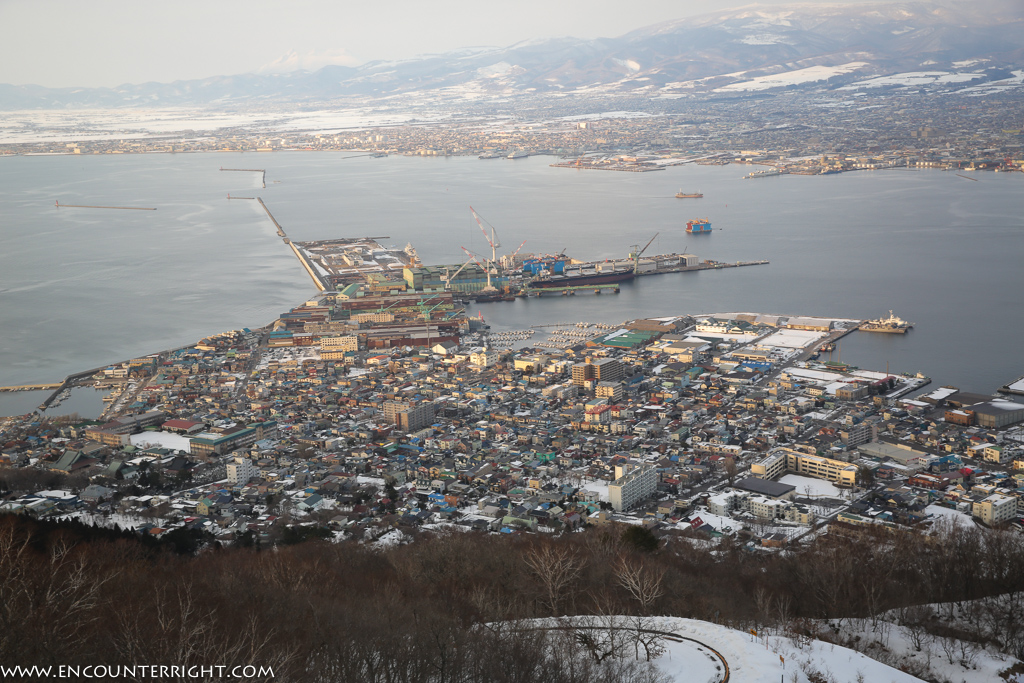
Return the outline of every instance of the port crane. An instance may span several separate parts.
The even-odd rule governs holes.
[[[446,268],[444,280],[445,286],[445,291],[451,291],[451,281],[471,262],[476,259],[471,255],[469,259],[464,263],[451,275]]]
[[[401,302],[397,301],[396,301],[386,307],[382,304],[378,310],[375,312],[379,313],[383,313],[385,312],[399,303]]]
[[[491,282],[491,270],[475,258],[475,255],[464,247],[459,247],[486,272],[487,278],[487,282],[486,287],[481,291],[490,292],[496,291]]]
[[[482,223],[484,222],[477,212],[471,206],[469,207],[474,218],[484,235],[491,249],[492,253],[491,263],[496,265],[497,259],[496,251],[501,245],[495,230],[488,222],[491,232],[490,236]]]
[[[660,233],[660,232],[654,235],[648,243],[644,246],[642,250],[636,245],[632,245],[634,266],[634,274],[637,274],[639,270],[639,261],[641,256],[650,246]]]
[[[427,310],[423,311],[422,314],[425,321],[430,322],[433,311],[445,304],[443,300],[442,302],[435,305]]]

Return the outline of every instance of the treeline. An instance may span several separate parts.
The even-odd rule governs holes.
[[[383,549],[317,540],[269,549],[207,546],[195,556],[146,545],[122,533],[95,533],[4,515],[0,525],[0,663],[30,665],[91,664],[272,665],[276,680],[417,682],[657,681],[647,663],[630,658],[598,661],[585,643],[565,633],[513,626],[514,620],[577,614],[668,615],[706,620],[744,628],[756,625],[799,623],[799,619],[866,616],[921,603],[966,601],[985,596],[1024,591],[1024,545],[1018,535],[951,527],[930,539],[912,534],[826,536],[803,551],[784,553],[753,552],[726,542],[711,552],[675,536],[653,547],[648,534],[608,527],[552,538],[530,535],[511,537],[474,533],[424,534],[412,543]]]

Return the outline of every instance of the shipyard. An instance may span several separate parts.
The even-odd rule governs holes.
[[[491,249],[489,257],[462,248],[468,258],[462,263],[423,265],[411,243],[401,249],[387,248],[378,241],[387,237],[345,238],[300,242],[290,240],[260,198],[260,203],[319,290],[347,299],[386,297],[403,293],[428,295],[447,294],[454,301],[492,302],[513,300],[517,297],[540,297],[553,294],[572,295],[587,293],[618,292],[620,284],[631,282],[641,276],[769,264],[768,260],[753,260],[728,263],[705,259],[689,253],[645,255],[659,233],[655,234],[644,246],[633,245],[624,259],[585,262],[567,255],[522,253],[524,241],[513,252],[499,256],[500,242],[496,230],[469,207]],[[685,233],[706,233],[712,231],[708,219],[693,219],[686,224]]]

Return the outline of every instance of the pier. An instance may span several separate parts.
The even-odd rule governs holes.
[[[756,260],[754,261],[742,261],[731,263],[711,261],[707,261],[693,266],[672,266],[644,272],[637,272],[637,277],[670,273],[686,272],[741,267],[762,265],[766,265],[771,262],[767,260]],[[660,258],[655,255],[655,259]]]
[[[281,225],[280,225],[261,198],[258,197],[257,200],[264,209],[268,216],[275,226],[277,230],[277,234],[283,238],[287,238],[287,236]]]
[[[294,243],[289,240],[287,242],[307,272],[313,280],[315,285],[320,291],[324,291],[328,289],[328,283],[323,280],[318,274],[316,270],[299,248]]]
[[[261,174],[261,179],[262,187],[265,188],[266,186],[265,179],[266,169],[244,169],[228,168],[220,167],[220,171],[239,172],[253,172]]]
[[[595,163],[592,161],[582,160],[569,162],[561,162],[548,165],[557,168],[567,168],[585,170],[601,170],[631,172],[641,172],[660,171],[665,170],[665,166],[643,163],[631,163],[613,162]]]
[[[1019,395],[1024,396],[1024,375],[1013,382],[1011,382],[999,388],[997,391],[1001,393]]]
[[[100,209],[123,210],[140,210],[153,211],[158,210],[154,207],[140,207],[118,206],[79,205],[60,204],[58,199],[55,203],[56,208],[77,208]]]
[[[9,392],[34,391],[43,390],[54,390],[58,389],[63,385],[60,383],[48,383],[46,384],[32,384],[24,385],[4,386],[0,387],[0,393]]]
[[[527,287],[523,291],[526,296],[535,296],[540,298],[546,295],[551,295],[558,294],[562,296],[572,296],[577,294],[591,292],[598,296],[603,292],[620,293],[620,288],[618,284],[612,284],[608,285],[591,285],[577,286],[555,287],[533,288]]]

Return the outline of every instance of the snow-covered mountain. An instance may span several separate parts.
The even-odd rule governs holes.
[[[365,98],[419,92],[481,97],[552,92],[652,93],[663,91],[730,93],[827,81],[837,87],[859,80],[903,72],[971,70],[977,77],[952,79],[951,83],[1007,78],[1009,67],[1024,67],[1024,4],[1016,0],[978,0],[970,3],[950,0],[946,2],[904,2],[848,5],[757,5],[653,25],[613,38],[590,40],[568,38],[528,41],[502,48],[471,48],[395,62],[371,62],[358,67],[328,66],[313,72],[245,74],[163,84],[149,83],[111,88],[63,89],[0,85],[0,109],[161,105],[211,105],[246,102],[319,102],[355,97]],[[731,87],[757,79],[757,87]]]

